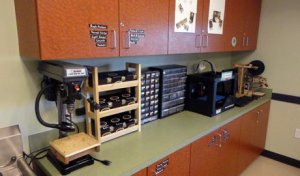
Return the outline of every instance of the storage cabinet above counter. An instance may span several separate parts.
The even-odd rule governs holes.
[[[17,21],[19,41],[20,55],[26,58],[34,58],[44,60],[58,59],[95,58],[126,56],[136,56],[193,53],[254,50],[256,46],[260,12],[261,0],[252,1],[248,0],[241,2],[241,0],[224,0],[220,1],[212,0],[193,0],[193,7],[187,7],[178,0],[156,0],[152,1],[146,0],[141,1],[121,0],[91,0],[87,1],[81,0],[64,0],[63,2],[56,0],[51,1],[41,0],[15,0],[15,4]],[[175,29],[182,28],[182,31]],[[218,30],[212,32],[211,29]],[[189,14],[184,16],[184,13]]]
[[[34,58],[39,58],[42,60],[61,59],[92,58],[144,55],[156,55],[167,54],[168,26],[168,0],[139,1],[125,0],[91,0],[87,1],[83,0],[66,0],[62,1],[56,0],[51,1],[43,0],[15,0],[16,13],[18,28],[20,55],[25,57]]]

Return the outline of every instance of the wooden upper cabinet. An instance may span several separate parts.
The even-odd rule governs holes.
[[[244,11],[246,10],[245,7],[246,5],[245,0],[227,0],[226,11],[225,17],[226,21],[224,25],[225,41],[225,51],[238,51],[242,50],[245,45],[244,28],[244,22],[245,18],[242,16],[246,15]]]
[[[142,0],[138,1],[134,0],[119,0],[120,26],[120,56],[150,55],[167,54],[168,38],[168,12],[169,0]]]
[[[256,50],[257,42],[259,23],[261,7],[261,0],[227,0],[228,2],[226,9],[227,12],[225,16],[227,23],[225,23],[225,51],[235,51],[252,50]]]
[[[257,41],[259,28],[259,22],[261,9],[261,5],[262,1],[260,0],[245,0],[247,4],[246,5],[246,9],[244,13],[246,13],[245,16],[244,25],[244,29],[245,45],[244,50],[255,50],[257,45]]]
[[[21,56],[30,57],[36,57],[47,60],[52,59],[83,58],[108,57],[119,56],[118,38],[118,0],[88,0],[90,1],[82,0],[66,0],[62,1],[58,0],[35,0],[15,0],[17,18],[18,20],[18,27],[20,42],[20,52]],[[29,43],[31,35],[31,28],[33,28],[36,27],[33,31],[37,37],[36,43]],[[26,53],[28,47],[36,47],[40,47],[35,50],[40,52],[38,53]],[[25,13],[28,9],[25,6],[30,6],[30,10],[36,10],[35,12]],[[33,20],[26,22],[26,18],[32,18]],[[27,17],[27,15],[31,15],[34,14],[34,17]]]
[[[226,11],[227,0],[217,2],[217,0],[211,1],[213,0],[204,0],[203,11],[203,22],[201,34],[202,36],[202,42],[201,52],[220,52],[224,51],[224,44],[225,40],[224,33],[224,25],[227,21],[224,16],[227,12]],[[220,2],[224,2],[223,4]]]
[[[199,53],[201,49],[201,32],[202,20],[203,4],[203,0],[197,0],[197,13],[192,12],[185,9],[184,4],[176,3],[176,0],[170,0],[169,15],[169,31],[168,54],[194,53]],[[195,27],[195,32],[184,32],[185,28],[191,30],[193,24]],[[177,17],[175,23],[175,13],[177,13]],[[177,31],[181,29],[183,32],[174,32]]]

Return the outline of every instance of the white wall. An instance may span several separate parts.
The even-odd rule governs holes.
[[[34,134],[45,131],[49,129],[42,126],[38,123],[35,117],[34,106],[34,100],[40,88],[41,75],[36,70],[38,61],[28,60],[22,60],[19,56],[17,33],[15,13],[13,0],[0,0],[0,20],[1,24],[0,31],[0,79],[1,83],[0,90],[0,128],[16,124],[19,124],[23,135],[24,149],[28,152],[28,136]],[[193,64],[200,61],[198,60],[210,58],[216,64],[217,68],[221,69],[225,67],[227,68],[231,66],[231,53],[222,54],[209,54],[203,55],[195,54],[185,55],[141,57],[114,59],[101,59],[77,60],[71,62],[75,62],[84,64],[101,66],[102,70],[111,69],[115,70],[120,69],[125,61],[137,62],[142,64],[144,66],[168,64],[171,63],[188,65],[190,69]],[[41,106],[42,115],[47,121],[52,122],[56,120],[56,109],[53,102],[42,101]],[[74,121],[82,121],[85,117],[77,117]]]
[[[287,94],[296,96],[300,96],[300,78],[299,74],[300,64],[300,4],[299,0],[263,0],[259,34],[257,51],[250,53],[234,53],[234,62],[239,63],[249,63],[251,60],[258,59],[262,60],[266,66],[266,70],[264,74],[273,90],[273,92]],[[267,138],[266,149],[275,152],[300,160],[300,139],[294,138],[295,129],[300,127],[300,106],[292,104],[275,101],[272,101],[270,118]]]

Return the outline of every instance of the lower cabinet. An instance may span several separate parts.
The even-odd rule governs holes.
[[[268,102],[258,107],[216,130],[201,138],[189,145],[160,160],[146,168],[135,174],[132,176],[203,176],[237,176],[259,156],[265,147],[265,143],[270,105],[270,100]]]
[[[265,146],[265,142],[268,122],[270,106],[270,102],[268,102],[264,104],[245,114],[240,118],[241,122],[240,142],[239,159],[239,163],[238,167],[240,173],[241,172],[252,162],[258,157],[263,150]]]
[[[156,175],[163,176],[189,176],[190,156],[190,145],[187,146],[177,151],[165,158],[153,164],[148,167],[148,176],[158,176]]]
[[[179,150],[160,160],[149,166],[149,167],[142,170],[133,175],[134,176],[189,176],[190,164],[190,145],[187,146]]]
[[[240,130],[240,120],[238,119],[232,122],[213,132],[198,140],[191,145],[191,152],[190,175],[193,176],[221,176],[219,175],[226,176],[233,176],[238,175],[236,167],[238,163],[239,136]]]

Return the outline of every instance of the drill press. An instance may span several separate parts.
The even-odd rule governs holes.
[[[98,141],[84,133],[80,133],[68,136],[68,132],[75,132],[74,123],[71,119],[75,101],[82,99],[81,90],[84,81],[88,76],[87,68],[82,66],[61,62],[40,62],[38,69],[44,76],[41,86],[42,87],[36,98],[35,107],[36,116],[39,122],[43,125],[50,128],[54,128],[59,130],[59,137],[60,139],[50,142],[50,150],[48,153],[47,157],[54,166],[63,174],[67,174],[75,170],[94,163],[93,158],[88,154],[97,150],[100,145]],[[48,101],[55,101],[58,111],[58,124],[51,124],[43,120],[40,113],[39,103],[43,94]],[[87,145],[82,141],[90,141]],[[63,148],[65,146],[69,147],[68,149]],[[69,146],[73,146],[71,150]],[[62,153],[66,151],[70,153]]]

